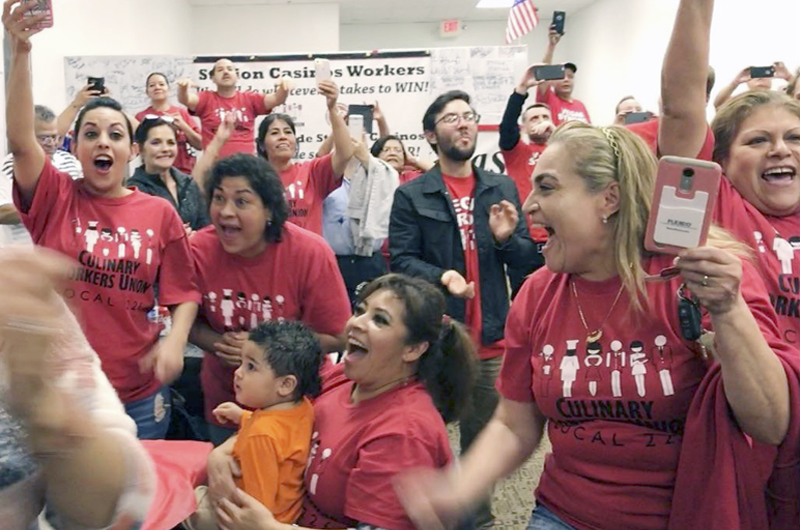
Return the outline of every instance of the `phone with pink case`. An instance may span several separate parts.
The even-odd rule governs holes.
[[[679,157],[664,156],[659,163],[651,210],[645,237],[645,249],[649,251],[668,254],[677,254],[683,249],[701,246],[706,243],[709,228],[718,194],[722,171],[718,164],[706,161]]]

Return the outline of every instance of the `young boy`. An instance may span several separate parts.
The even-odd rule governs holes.
[[[312,331],[299,322],[268,321],[250,332],[249,339],[242,348],[242,363],[233,375],[236,401],[254,411],[248,411],[231,402],[222,403],[213,412],[219,421],[237,423],[239,427],[233,453],[241,468],[241,476],[236,485],[266,506],[280,522],[293,524],[300,513],[303,494],[303,476],[309,453],[314,419],[312,405],[308,398],[317,395],[320,389],[319,371],[322,355],[318,340]],[[185,522],[193,530],[209,530],[218,528],[214,510],[206,487],[197,488],[198,511]]]

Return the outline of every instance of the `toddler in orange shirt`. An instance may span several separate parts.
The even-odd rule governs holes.
[[[294,523],[300,513],[304,491],[303,476],[309,454],[314,419],[312,405],[309,399],[320,392],[319,372],[322,356],[319,341],[311,330],[299,322],[269,321],[252,330],[242,349],[242,361],[234,376],[235,397],[238,403],[253,410],[249,411],[232,402],[222,403],[212,411],[218,421],[236,423],[239,427],[232,453],[240,465],[241,478],[237,479],[237,486],[266,506],[281,523]],[[216,530],[218,526],[213,507],[205,485],[195,490],[199,509],[184,523],[193,530]]]

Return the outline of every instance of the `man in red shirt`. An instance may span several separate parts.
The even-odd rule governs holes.
[[[468,448],[492,416],[498,397],[494,385],[501,363],[504,347],[503,334],[509,299],[505,270],[506,266],[531,270],[544,262],[530,237],[520,207],[516,187],[508,177],[486,171],[470,163],[475,150],[479,117],[470,104],[470,96],[462,91],[450,91],[438,97],[427,110],[423,118],[423,128],[427,140],[437,153],[440,162],[432,169],[396,190],[390,216],[389,243],[392,271],[420,277],[442,287],[447,295],[447,315],[466,324],[477,347],[479,360],[477,380],[471,396],[471,409],[460,421],[461,447],[463,453]],[[490,524],[493,519],[488,502],[477,512],[477,526]]]
[[[576,120],[591,124],[589,113],[582,102],[572,97],[575,73],[577,72],[577,65],[568,61],[565,65],[565,75],[564,79],[542,82],[538,87],[536,101],[548,104],[551,110],[553,123],[557,126],[564,122]],[[542,62],[546,64],[552,64],[555,47],[563,36],[550,27],[548,46]]]
[[[224,157],[237,153],[256,154],[254,130],[256,116],[270,113],[273,108],[285,102],[289,92],[288,82],[282,80],[272,93],[265,94],[249,91],[241,91],[237,90],[238,78],[237,69],[229,59],[219,59],[214,65],[210,79],[217,86],[215,91],[202,91],[195,93],[188,93],[192,82],[188,79],[178,80],[178,101],[187,107],[192,114],[200,117],[202,129],[202,140],[204,148],[210,143],[226,114],[233,112],[236,116],[236,127],[230,138],[222,149],[219,156]]]

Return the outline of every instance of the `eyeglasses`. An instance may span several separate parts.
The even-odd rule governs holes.
[[[381,153],[394,153],[403,154],[404,151],[402,147],[386,146],[385,146],[381,149]]]
[[[436,124],[443,123],[450,125],[456,124],[463,119],[467,123],[478,123],[480,119],[480,114],[473,112],[468,112],[462,115],[454,113],[450,113],[443,116],[435,122]]]
[[[160,120],[165,122],[169,124],[173,124],[175,120],[172,116],[166,115],[161,115],[149,114],[144,116],[142,122],[149,121]]]
[[[59,134],[53,134],[49,135],[36,135],[37,141],[41,144],[52,143],[57,144],[59,140]]]

